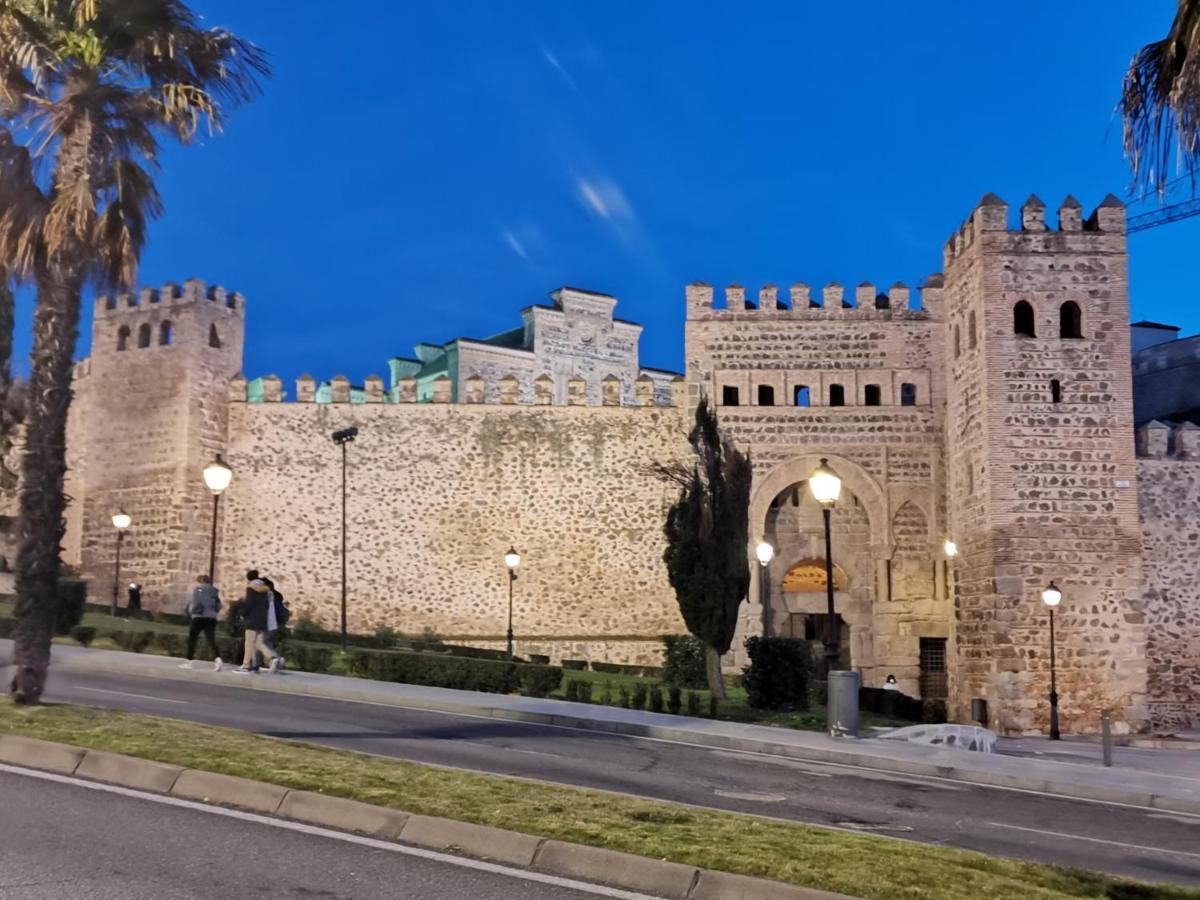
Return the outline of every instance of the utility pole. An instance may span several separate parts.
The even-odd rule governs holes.
[[[332,438],[335,444],[341,447],[342,456],[341,503],[342,512],[341,529],[341,592],[340,615],[340,641],[342,653],[347,650],[347,445],[354,441],[358,433],[356,426],[333,433]]]

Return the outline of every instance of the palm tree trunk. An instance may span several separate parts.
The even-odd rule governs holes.
[[[14,294],[6,271],[0,268],[0,494],[8,495],[14,491],[18,480],[16,474],[7,467],[6,461],[13,442],[14,432],[19,421],[13,395],[11,362],[15,312]]]
[[[16,569],[14,674],[10,694],[17,703],[38,703],[44,689],[56,610],[60,545],[65,504],[63,486],[66,464],[66,424],[71,395],[72,363],[80,316],[80,295],[82,279],[77,268],[55,264],[39,278],[34,333],[19,512],[20,541]]]

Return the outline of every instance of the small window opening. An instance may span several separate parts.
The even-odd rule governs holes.
[[[775,400],[774,387],[769,385],[759,385],[757,389],[757,404],[760,406],[775,406]]]
[[[1061,382],[1057,379],[1055,379],[1050,382],[1051,392],[1051,398],[1053,403],[1060,403],[1062,398]]]
[[[118,299],[116,295],[108,295],[105,304],[107,310],[115,310],[117,307]]]
[[[118,332],[117,339],[117,350],[118,352],[127,350],[128,342],[131,333],[130,328],[127,326],[121,326]]]
[[[886,310],[890,308],[890,298],[888,294],[881,292],[875,296],[875,308],[878,310]]]
[[[217,328],[215,324],[211,324],[209,334],[209,346],[213,348],[220,348],[222,345]]]
[[[159,344],[166,347],[172,343],[173,331],[172,323],[168,321],[161,322],[159,333]]]
[[[961,338],[960,327],[956,324],[953,331],[954,355],[957,360],[961,355]]]
[[[729,406],[739,406],[739,389],[735,386],[724,386],[722,389],[722,405]]]
[[[1060,337],[1064,339],[1078,339],[1082,338],[1081,308],[1074,301],[1067,301],[1060,306]]]
[[[148,348],[151,344],[151,339],[152,331],[149,323],[144,323],[139,328],[137,345],[139,349]]]
[[[806,386],[796,386],[794,390],[794,396],[793,398],[795,407],[809,407],[811,402],[810,395],[810,389]]]
[[[902,383],[900,395],[901,406],[915,406],[917,403],[917,388],[915,384],[909,383]]]
[[[969,314],[968,337],[968,345],[969,349],[975,349],[977,344],[976,312],[973,309]]]
[[[1031,338],[1036,337],[1035,319],[1033,307],[1027,301],[1020,301],[1013,307],[1014,327],[1014,335]]]
[[[881,389],[879,385],[865,385],[864,396],[864,404],[867,406],[881,406]]]
[[[837,384],[832,384],[829,389],[829,405],[839,407],[845,405],[845,399],[844,386]]]

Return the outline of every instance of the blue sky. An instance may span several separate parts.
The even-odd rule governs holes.
[[[141,276],[149,285],[196,275],[248,296],[247,374],[363,377],[418,342],[491,334],[517,324],[520,310],[564,283],[616,294],[619,316],[644,323],[643,363],[668,369],[682,366],[684,284],[697,279],[717,284],[909,282],[941,267],[941,243],[987,190],[1017,206],[1032,190],[1053,209],[1071,192],[1090,210],[1109,190],[1123,197],[1129,178],[1113,110],[1126,64],[1137,47],[1166,33],[1174,0],[1017,0],[995,4],[952,2],[783,3],[457,0],[430,3],[360,0],[335,13],[310,0],[285,4],[198,0],[193,4],[213,24],[227,25],[271,51],[275,72],[260,100],[236,112],[225,134],[167,154],[161,183],[168,213],[154,225]],[[1131,237],[1132,314],[1199,330],[1197,219]]]

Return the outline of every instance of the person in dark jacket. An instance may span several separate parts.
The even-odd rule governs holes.
[[[270,594],[267,585],[257,577],[250,582],[242,611],[242,616],[245,626],[245,637],[243,663],[241,667],[235,671],[239,673],[249,673],[253,671],[252,667],[256,650],[273,663],[278,655],[266,644],[265,637],[268,628],[270,609]]]
[[[222,661],[215,637],[217,620],[222,604],[217,590],[207,575],[202,575],[197,578],[198,586],[194,589],[184,611],[190,619],[187,643],[186,662],[180,664],[182,668],[191,668],[199,635],[203,633],[212,651],[214,658],[214,671],[221,671]]]

